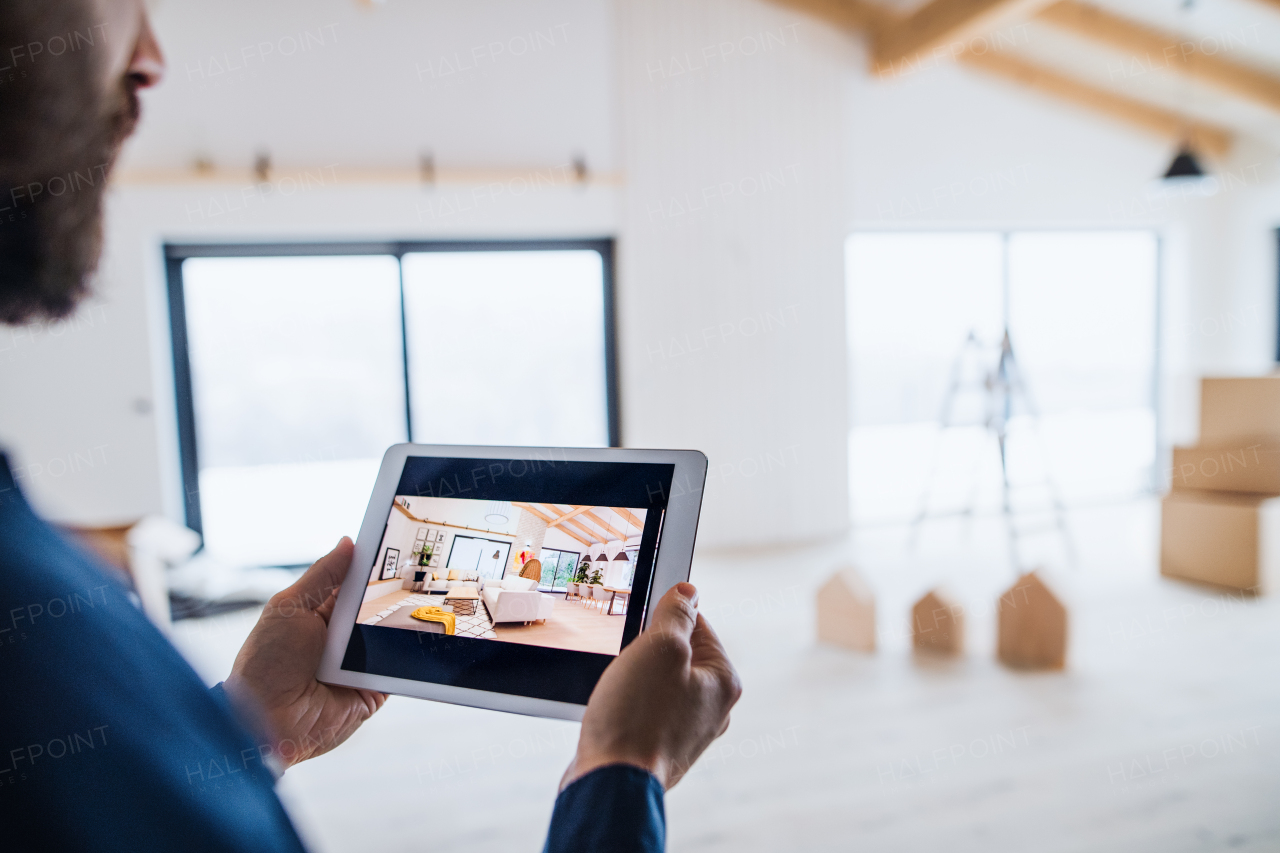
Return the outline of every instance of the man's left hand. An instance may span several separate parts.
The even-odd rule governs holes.
[[[287,766],[322,754],[342,743],[386,701],[387,695],[376,691],[331,686],[318,682],[315,678],[337,592],[352,560],[353,542],[344,536],[334,550],[314,563],[298,581],[272,598],[238,654],[224,687],[234,703],[250,715],[259,714],[273,742],[272,747]]]

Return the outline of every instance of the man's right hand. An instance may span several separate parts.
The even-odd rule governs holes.
[[[577,752],[563,778],[561,788],[597,768],[613,764],[628,764],[650,771],[667,790],[674,786],[715,738],[728,728],[730,711],[742,693],[740,680],[714,631],[697,610],[698,595],[695,586],[684,582],[671,589],[657,604],[649,627],[605,671],[590,698],[583,721]]]

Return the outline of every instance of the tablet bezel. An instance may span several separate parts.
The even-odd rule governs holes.
[[[608,448],[568,448],[425,445],[405,443],[392,446],[386,452],[356,541],[352,562],[341,588],[331,617],[325,648],[316,676],[319,681],[333,685],[367,689],[473,707],[543,717],[581,721],[585,705],[344,670],[341,666],[367,586],[369,570],[375,560],[405,463],[411,457],[500,459],[672,464],[674,468],[642,629],[648,629],[654,603],[678,582],[688,581],[707,469],[707,459],[700,451]]]

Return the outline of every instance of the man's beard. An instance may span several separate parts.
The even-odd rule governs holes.
[[[103,239],[103,208],[107,179],[125,139],[134,131],[141,111],[134,85],[124,82],[104,103],[84,104],[74,119],[57,129],[44,152],[32,152],[32,161],[40,163],[39,170],[28,171],[26,185],[11,178],[1,184],[0,213],[0,324],[18,324],[40,319],[57,319],[67,316],[89,292],[91,280],[101,254]]]

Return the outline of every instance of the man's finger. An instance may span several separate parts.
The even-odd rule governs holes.
[[[317,609],[326,603],[335,587],[340,585],[350,565],[354,546],[349,537],[343,536],[332,551],[315,562],[294,584],[284,591],[284,595],[296,602],[298,606],[310,610]]]
[[[693,665],[697,666],[703,664],[715,661],[728,661],[727,653],[713,628],[701,613],[698,613],[695,625],[690,640],[693,652]]]
[[[691,639],[692,651],[692,666],[696,669],[708,673],[714,678],[719,689],[724,692],[730,707],[736,703],[742,692],[741,680],[714,630],[703,616],[699,614],[696,627]]]
[[[693,633],[698,616],[697,609],[698,593],[693,585],[686,582],[675,585],[662,597],[656,606],[649,630],[658,635],[675,637],[687,641]]]
[[[314,610],[324,621],[327,626],[329,624],[333,610],[335,606],[339,589],[335,587],[330,594],[324,603]]]

